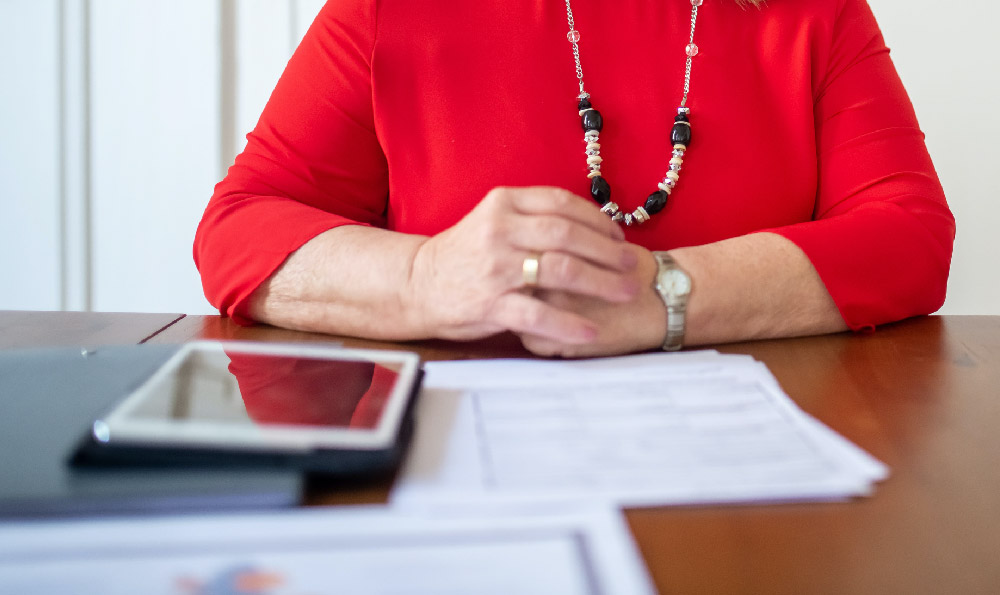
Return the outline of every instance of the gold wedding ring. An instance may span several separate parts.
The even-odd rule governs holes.
[[[539,271],[539,262],[541,257],[541,253],[533,253],[524,258],[522,269],[522,278],[523,282],[526,287],[537,287]]]

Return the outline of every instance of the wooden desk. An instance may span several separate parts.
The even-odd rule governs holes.
[[[1000,593],[1000,317],[949,317],[920,318],[883,328],[874,333],[737,344],[722,347],[721,351],[750,354],[767,364],[789,394],[802,408],[891,466],[892,476],[877,487],[873,498],[841,503],[762,506],[634,509],[625,513],[660,593],[833,593]],[[262,327],[239,328],[225,318],[188,316],[145,338],[150,343],[179,342],[200,338],[276,341],[341,341],[352,346],[398,349],[400,345],[337,338]],[[426,360],[527,355],[509,336],[496,343],[454,344],[438,341],[401,346],[421,353]],[[316,487],[311,501],[321,503],[385,501],[388,485],[358,490]],[[0,312],[0,329],[4,329],[5,314]]]
[[[0,311],[0,349],[25,348],[51,346],[81,346],[140,343],[177,321],[184,318],[184,314],[130,313],[41,312],[25,311]]]

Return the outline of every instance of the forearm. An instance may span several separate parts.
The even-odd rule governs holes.
[[[670,252],[692,278],[693,286],[688,307],[686,345],[701,345],[753,339],[810,335],[841,331],[847,328],[836,306],[806,255],[793,243],[781,236],[769,233],[757,233],[702,246],[675,249]]]
[[[290,328],[387,340],[438,338],[458,340],[478,339],[507,330],[533,333],[573,345],[592,340],[596,333],[595,325],[585,317],[555,308],[525,291],[524,263],[527,256],[538,254],[541,270],[534,282],[539,289],[569,291],[614,303],[628,302],[643,289],[635,270],[638,259],[620,229],[591,204],[563,190],[551,188],[496,188],[485,196],[478,206],[456,225],[430,238],[358,226],[338,227],[318,235],[292,254],[250,297],[250,316],[256,320]]]
[[[389,340],[411,340],[431,336],[419,316],[420,309],[409,303],[408,285],[416,252],[427,238],[367,227],[350,225],[336,228],[318,235],[292,254],[278,270],[256,290],[251,298],[250,313],[254,320],[293,329]]]

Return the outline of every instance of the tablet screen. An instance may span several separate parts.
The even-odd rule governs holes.
[[[146,420],[190,420],[234,424],[272,424],[318,426],[345,428],[375,428],[399,373],[387,365],[364,361],[343,361],[300,356],[246,353],[231,351],[191,350],[179,364],[176,373],[165,376],[149,388],[149,393],[127,417]]]
[[[400,376],[409,374],[410,362],[389,352],[362,352],[330,348],[280,347],[257,344],[207,342],[187,346],[106,418],[103,426],[95,424],[95,435],[102,443],[123,438],[133,440],[144,438],[222,442],[226,436],[242,435],[244,440],[266,436],[273,441],[283,436],[304,436],[303,431],[327,436],[372,433],[393,422],[391,413],[398,413],[402,405],[399,401],[409,396]],[[107,436],[100,436],[99,428],[106,430]]]

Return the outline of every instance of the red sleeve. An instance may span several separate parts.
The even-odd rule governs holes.
[[[375,133],[372,102],[371,61],[375,37],[375,2],[352,0],[326,4],[287,66],[243,152],[215,190],[195,237],[194,255],[209,301],[240,324],[249,324],[248,298],[296,249],[323,231],[345,224],[383,225],[388,186],[387,163]]]
[[[819,173],[814,221],[771,230],[795,242],[810,258],[849,327],[856,330],[937,310],[944,300],[956,226],[929,156],[911,104],[892,63],[878,27],[865,0],[845,0],[833,25],[831,47],[815,53],[815,112]]]

